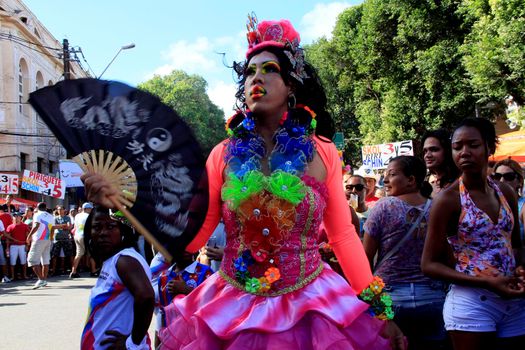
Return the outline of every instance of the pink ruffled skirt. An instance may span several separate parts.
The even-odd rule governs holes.
[[[256,296],[237,289],[228,283],[216,272],[190,294],[177,298],[165,309],[167,326],[160,331],[162,349],[208,350],[223,349],[233,350],[248,349],[328,349],[333,350],[390,349],[389,340],[383,338],[379,335],[385,323],[372,317],[366,312],[368,305],[358,299],[345,280],[325,264],[325,268],[315,280],[301,289],[281,296],[273,297]]]

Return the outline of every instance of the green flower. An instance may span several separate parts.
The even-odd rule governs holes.
[[[276,171],[269,177],[267,190],[276,196],[285,200],[295,205],[297,205],[302,201],[306,194],[306,188],[304,184],[299,177],[282,171]]]
[[[372,300],[374,297],[374,293],[368,288],[364,290],[359,294],[359,298],[362,300],[366,302],[372,301]]]
[[[251,278],[247,280],[245,285],[246,291],[248,291],[250,293],[254,293],[258,291],[260,287],[260,281],[256,278]]]
[[[392,320],[394,317],[394,312],[392,308],[391,307],[387,307],[389,308],[386,308],[384,312],[386,317],[388,320]]]
[[[380,298],[381,303],[387,307],[391,307],[392,305],[392,299],[390,295],[386,294],[382,294]]]
[[[228,203],[229,209],[236,210],[240,204],[242,202],[248,198],[253,194],[257,193],[263,190],[265,185],[265,177],[260,171],[249,171],[242,178],[238,178],[234,173],[230,173],[228,178],[222,190],[222,200]]]
[[[311,128],[315,131],[317,125],[317,121],[316,119],[312,119],[311,122]]]

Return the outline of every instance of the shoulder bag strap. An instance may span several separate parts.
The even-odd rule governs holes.
[[[397,253],[401,246],[406,242],[413,232],[419,225],[425,214],[430,206],[432,200],[428,199],[427,200],[424,208],[417,219],[412,225],[403,238],[398,243],[398,244],[385,255],[382,260],[379,261],[375,264],[374,271],[377,271],[380,265],[390,258],[396,253]]]

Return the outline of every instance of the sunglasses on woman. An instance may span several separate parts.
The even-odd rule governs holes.
[[[497,172],[492,175],[493,180],[500,181],[502,177],[505,181],[509,181],[509,182],[514,180],[517,178],[517,174],[515,172],[501,173],[497,173]]]
[[[346,189],[351,190],[356,189],[356,191],[362,191],[364,189],[364,185],[360,184],[355,184],[357,185],[346,185]]]

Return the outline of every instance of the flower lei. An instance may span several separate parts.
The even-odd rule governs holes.
[[[267,292],[272,288],[272,284],[281,278],[280,271],[275,265],[275,255],[287,237],[289,230],[295,225],[296,208],[303,200],[307,193],[307,188],[301,179],[308,163],[312,161],[314,154],[314,145],[310,136],[316,128],[315,113],[306,106],[300,105],[284,114],[280,121],[280,125],[274,136],[275,147],[269,157],[268,162],[271,174],[266,177],[261,170],[261,160],[267,155],[264,140],[255,131],[255,123],[251,112],[235,114],[226,124],[226,129],[230,138],[225,157],[228,170],[227,178],[222,190],[222,199],[226,202],[229,209],[236,212],[241,228],[241,235],[247,248],[233,262],[237,281],[243,285],[245,290],[251,293]],[[256,265],[266,267],[264,276],[254,277],[250,271]],[[229,127],[233,123],[238,124],[233,128]]]
[[[379,319],[384,320],[392,320],[394,316],[394,312],[392,308],[392,300],[390,296],[383,291],[385,285],[382,279],[378,276],[374,276],[373,280],[368,287],[361,292],[357,297],[370,305],[368,310],[369,314]]]

